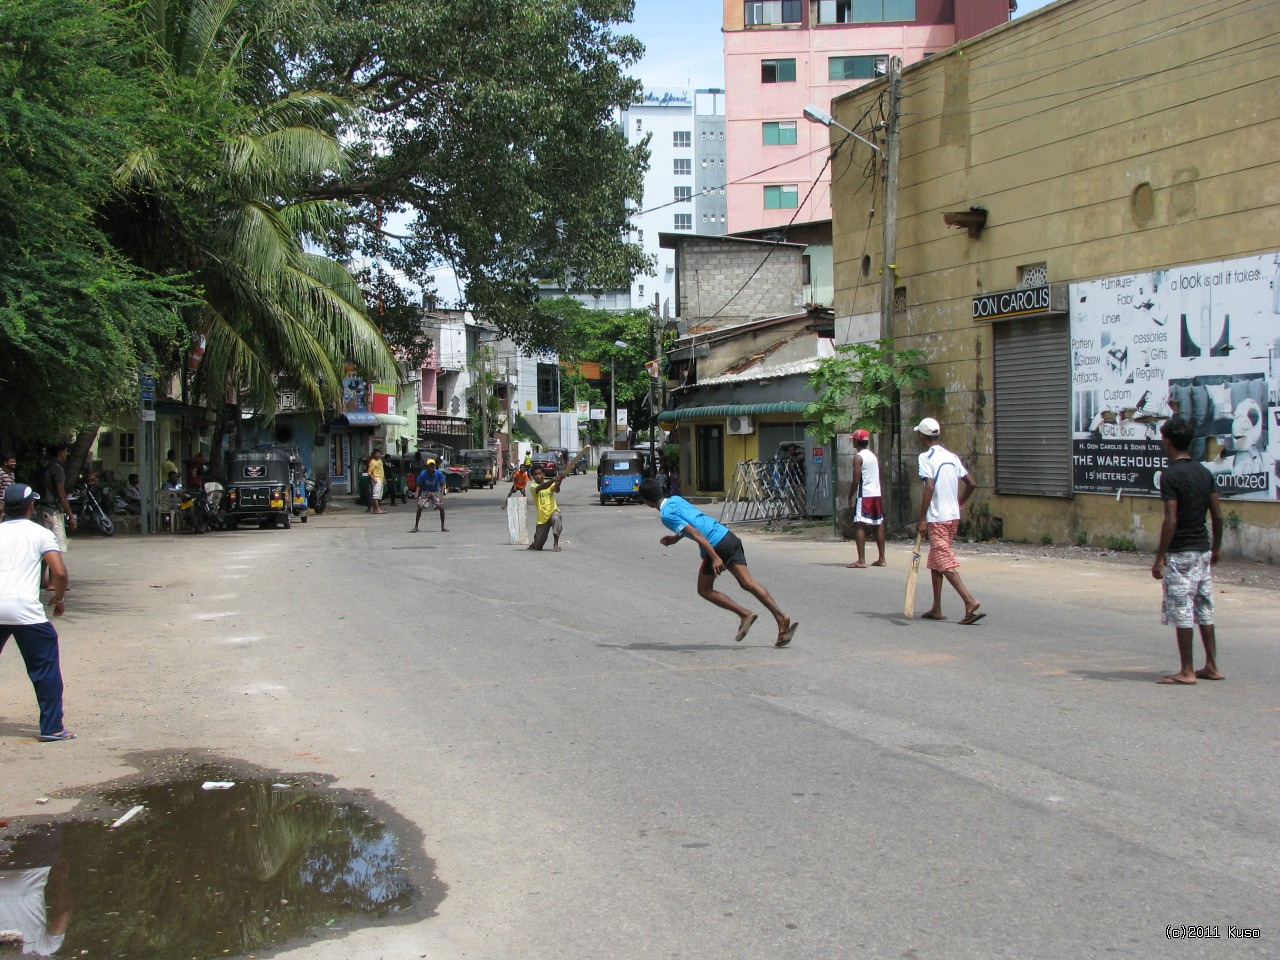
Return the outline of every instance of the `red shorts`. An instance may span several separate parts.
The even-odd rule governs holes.
[[[927,524],[929,545],[929,552],[926,565],[928,569],[943,572],[959,567],[959,562],[950,548],[958,531],[959,520],[941,522],[932,522]]]

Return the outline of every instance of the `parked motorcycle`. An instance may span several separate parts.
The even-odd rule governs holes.
[[[180,508],[181,522],[195,533],[202,534],[209,530],[222,530],[225,526],[225,522],[220,510],[218,502],[222,489],[220,484],[210,482],[182,490]]]
[[[325,478],[307,479],[305,483],[308,509],[318,515],[323,514],[326,508],[329,495],[329,484]]]
[[[115,524],[110,515],[109,506],[111,495],[101,488],[82,486],[67,498],[76,519],[78,530],[94,530],[109,537],[115,534]]]

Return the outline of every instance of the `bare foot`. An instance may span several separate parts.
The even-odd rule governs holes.
[[[441,532],[451,532],[446,528],[442,527],[441,530]]]
[[[552,547],[552,552],[560,552],[561,548],[557,545]]]
[[[1207,680],[1224,680],[1226,676],[1215,670],[1211,670],[1206,667],[1195,672],[1196,677]]]
[[[1193,685],[1197,682],[1194,674],[1187,676],[1180,673],[1162,677],[1155,682],[1162,685]]]
[[[865,569],[867,565],[863,562],[855,562],[847,565],[848,568],[855,569]]]
[[[871,566],[878,567],[882,567],[886,566],[886,561],[882,558],[870,564]]]
[[[946,620],[946,617],[940,613],[930,610],[920,615],[920,619],[939,621]]]

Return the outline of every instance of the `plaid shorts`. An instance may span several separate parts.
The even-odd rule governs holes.
[[[444,490],[431,491],[425,490],[419,490],[417,498],[417,507],[424,509],[437,509],[442,508],[445,498],[445,494]]]
[[[945,572],[959,567],[959,562],[952,550],[952,543],[958,531],[959,520],[932,522],[927,523],[929,550],[926,567],[932,571]]]
[[[1191,628],[1194,624],[1210,625],[1214,623],[1214,608],[1211,557],[1209,552],[1192,551],[1168,554],[1163,572],[1163,588],[1162,625],[1173,625],[1177,628]]]

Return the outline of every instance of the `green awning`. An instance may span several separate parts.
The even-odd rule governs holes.
[[[754,416],[785,413],[802,414],[808,403],[801,401],[780,401],[771,403],[739,404],[728,404],[681,408],[663,411],[658,418],[660,422],[675,422],[694,419],[719,418],[730,416]]]

